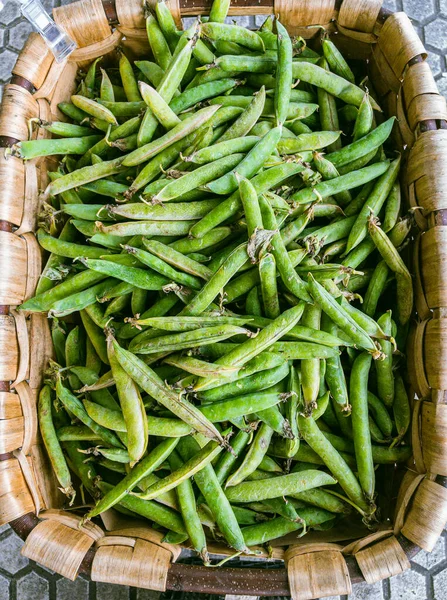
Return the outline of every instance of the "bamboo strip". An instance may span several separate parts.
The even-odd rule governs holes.
[[[13,452],[14,457],[18,460],[26,485],[33,500],[34,506],[34,511],[37,517],[42,507],[41,494],[39,489],[37,483],[32,467],[30,464],[33,461],[28,462],[28,458],[21,449],[18,449]]]
[[[441,534],[447,520],[447,489],[435,482],[428,479],[424,479],[418,488],[412,502],[412,505],[406,517],[402,532],[407,538],[428,552],[432,551],[438,538]]]
[[[96,543],[104,537],[104,531],[94,523],[90,521],[84,521],[83,523],[79,516],[67,511],[50,509],[43,512],[39,517],[43,520],[52,520],[64,525],[76,531],[80,531],[91,538]]]
[[[28,128],[27,123],[29,119],[38,116],[38,108],[31,94],[26,89],[14,84],[7,84],[4,88],[2,100],[0,107],[0,136],[8,136],[20,140],[24,140],[28,139]]]
[[[27,259],[26,254],[26,244],[24,240],[14,234],[3,231],[0,234],[0,262],[2,265],[2,270],[0,274],[0,304],[7,305],[17,305],[23,302],[26,288]]]
[[[52,518],[41,522],[31,531],[21,551],[22,555],[41,564],[71,580],[75,580],[80,565],[86,553],[95,540],[84,532],[70,527]]]
[[[432,401],[422,403],[421,439],[424,459],[425,464],[429,472],[447,476],[447,404],[431,402]]]
[[[30,344],[25,316],[22,312],[13,309],[9,312],[13,317],[15,321],[15,326],[17,339],[19,350],[19,363],[15,379],[11,386],[13,388],[25,379],[28,367],[30,354]]]
[[[36,405],[36,400],[27,382],[23,381],[14,386],[20,402],[21,408],[24,418],[24,432],[22,446],[22,450],[27,456],[30,452],[31,447],[37,443],[38,431],[38,425]]]
[[[425,474],[427,471],[424,461],[421,439],[421,410],[423,401],[418,399],[413,399],[413,407],[411,419],[411,441],[414,463],[414,467],[417,473]]]
[[[28,161],[23,161],[24,167],[25,182],[24,191],[24,205],[23,216],[19,228],[15,231],[15,235],[18,236],[25,233],[35,231],[37,228],[37,217],[39,210],[39,194],[38,175],[36,163],[36,160],[32,160]]]
[[[133,29],[145,29],[145,22],[143,6],[143,0],[116,0],[115,4],[116,12],[120,26]]]
[[[431,229],[424,233],[421,239],[421,262],[423,266],[422,271],[422,278],[427,304],[431,309],[442,306],[446,306],[447,300],[447,226],[438,226]],[[424,265],[429,265],[429,268],[424,268]]]
[[[53,17],[56,23],[61,26],[76,43],[79,48],[83,48],[106,38],[110,35],[110,27],[101,0],[78,0],[77,2],[59,7],[53,8]]]
[[[25,482],[18,460],[15,457],[10,459],[0,462],[0,480],[2,484],[0,487],[0,524],[2,525],[11,521],[27,513],[35,510],[34,504]]]
[[[46,315],[41,313],[33,313],[30,318],[30,331],[29,336],[31,341],[30,350],[29,373],[28,377],[31,389],[37,389],[41,387],[43,379],[43,374],[48,365],[49,359],[54,357],[54,354],[49,324]]]
[[[119,545],[120,537],[116,537],[118,544],[113,546],[101,546],[97,549],[93,560],[91,576],[92,580],[133,586],[152,590],[165,591],[167,575],[171,558],[171,552],[157,545],[142,539],[136,539],[133,547],[126,545]]]
[[[426,477],[425,473],[416,473],[413,471],[409,470],[405,472],[398,494],[394,519],[394,535],[398,535],[401,531],[403,526],[406,512],[411,499],[421,482]]]
[[[145,540],[161,547],[171,552],[173,562],[175,562],[180,555],[181,551],[181,546],[176,545],[165,542],[163,542],[164,534],[148,527],[139,527],[132,526],[120,529],[117,529],[112,532],[106,534],[104,541],[108,539],[109,536],[125,536],[133,538],[137,538]]]
[[[411,567],[410,563],[397,539],[392,536],[358,552],[355,557],[365,579],[368,584],[372,584],[403,572]]]
[[[23,441],[24,431],[24,417],[17,417],[6,420],[0,420],[0,454],[5,454],[13,451],[21,447]]]
[[[28,272],[27,275],[25,295],[25,300],[33,296],[42,270],[42,253],[34,233],[29,232],[22,235],[26,243]]]
[[[113,33],[106,38],[100,40],[85,47],[79,48],[72,53],[69,58],[69,62],[76,62],[78,66],[82,67],[87,66],[90,61],[97,58],[97,57],[106,55],[116,49],[120,43],[123,35],[117,29]]]
[[[349,544],[342,549],[343,554],[346,555],[355,554],[367,546],[382,539],[389,537],[393,533],[391,529],[387,528],[372,533],[359,540],[357,540]]]
[[[292,600],[307,600],[311,598],[318,598],[330,595],[350,594],[352,590],[350,578],[345,560],[341,552],[337,550],[328,550],[297,555],[288,560],[288,554],[292,552],[294,547],[286,552],[285,557]]]
[[[18,393],[6,392],[0,392],[0,419],[11,419],[23,416],[20,400]]]
[[[416,56],[421,55],[426,58],[427,54],[423,45],[408,17],[404,12],[398,12],[393,14],[386,20],[378,37],[378,46],[386,56],[391,67],[397,78],[401,79],[405,68],[409,61]]]
[[[414,240],[413,245],[413,271],[414,275],[413,280],[414,291],[416,311],[418,315],[419,319],[425,320],[431,317],[431,312],[426,299],[422,282],[421,263],[421,240],[422,234],[418,234]]]
[[[426,398],[430,396],[430,388],[425,371],[424,354],[424,343],[426,326],[428,321],[421,321],[412,326],[407,343],[408,369],[408,374],[411,386],[414,388],[419,398]]]
[[[21,159],[11,156],[5,157],[4,153],[0,153],[0,180],[2,184],[2,200],[0,204],[0,220],[8,221],[14,225],[18,226],[21,222],[24,210],[25,180],[25,170],[24,163]]]
[[[335,16],[335,4],[334,0],[301,0],[301,2],[291,2],[288,0],[275,0],[274,5],[274,13],[279,16],[281,21],[291,34],[296,34],[304,27],[311,25],[328,25]],[[308,37],[313,37],[317,30],[309,32]]]
[[[22,77],[32,83],[35,89],[39,89],[45,81],[49,70],[54,60],[53,55],[41,35],[36,32],[31,32],[12,70],[12,74]]]
[[[356,32],[372,33],[382,6],[383,0],[343,0],[338,15],[338,25]]]
[[[0,347],[2,350],[2,360],[0,363],[0,381],[13,381],[16,377],[19,360],[19,350],[15,327],[15,322],[13,317],[9,315],[0,315]]]
[[[66,505],[67,498],[60,490],[60,485],[55,475],[54,471],[43,444],[33,444],[29,450],[29,454],[37,484],[42,496],[42,507],[47,508],[51,507],[54,509],[60,508]],[[39,514],[42,519],[44,513]]]

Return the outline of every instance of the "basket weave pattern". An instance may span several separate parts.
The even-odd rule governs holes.
[[[39,191],[48,185],[47,172],[57,166],[53,158],[29,160],[0,156],[0,445],[0,525],[7,522],[26,540],[23,554],[72,580],[81,572],[90,574],[93,580],[154,589],[266,595],[291,595],[296,600],[350,593],[352,582],[365,580],[370,584],[409,569],[409,559],[421,548],[431,551],[447,520],[447,272],[447,113],[445,101],[438,91],[426,59],[426,53],[406,14],[384,11],[379,0],[273,0],[235,0],[229,14],[277,14],[293,35],[315,35],[306,26],[318,24],[337,34],[334,41],[347,56],[368,59],[369,76],[387,114],[398,116],[393,143],[403,154],[403,193],[409,207],[421,207],[415,211],[419,232],[413,244],[413,271],[417,314],[409,337],[408,360],[411,394],[415,396],[412,427],[413,461],[400,486],[392,529],[383,530],[343,547],[339,544],[307,542],[275,550],[275,557],[284,558],[287,569],[212,569],[175,564],[181,548],[161,542],[162,535],[139,522],[125,528],[111,516],[104,519],[105,530],[89,522],[81,527],[79,517],[60,510],[64,503],[41,443],[37,425],[36,402],[44,368],[53,351],[46,315],[21,313],[14,309],[33,294],[41,269],[41,253],[34,234],[39,212]],[[0,112],[0,146],[5,147],[28,138],[27,120],[35,116],[47,121],[63,119],[56,105],[74,93],[76,71],[98,56],[112,54],[122,44],[131,57],[149,53],[141,0],[83,0],[53,10],[55,19],[77,43],[78,48],[63,65],[56,63],[39,34],[31,34],[14,68],[11,83],[6,86]],[[209,0],[170,0],[169,5],[179,25],[181,17],[209,12]],[[39,128],[37,136],[50,135]]]

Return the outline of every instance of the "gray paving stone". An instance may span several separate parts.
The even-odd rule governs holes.
[[[14,574],[16,573],[28,565],[28,559],[22,556],[20,553],[23,543],[18,536],[14,534],[7,537],[1,544],[0,561],[0,568],[7,573]]]
[[[88,598],[88,591],[89,585],[87,581],[83,579],[79,578],[73,581],[63,578],[56,582],[56,591],[58,600],[71,600]]]
[[[20,4],[14,0],[7,0],[4,3],[4,7],[2,11],[0,11],[0,23],[6,25],[10,25],[21,16],[20,11]]]
[[[439,573],[433,576],[433,582],[434,596],[433,600],[446,600],[447,596],[447,568]]]
[[[161,596],[160,592],[150,590],[140,589],[139,589],[136,596],[137,600],[159,600],[160,596]]]
[[[424,27],[425,37],[426,43],[441,51],[445,53],[447,50],[447,20],[440,17],[435,20]]]
[[[20,52],[29,35],[33,30],[33,28],[29,22],[24,20],[15,25],[11,28],[9,34],[9,47]]]
[[[428,62],[432,71],[433,75],[435,78],[441,74],[443,66],[444,66],[444,58],[439,55],[433,53],[429,53],[427,58],[427,62]]]
[[[446,540],[442,537],[440,537],[432,552],[430,553],[422,551],[413,559],[413,563],[414,562],[428,570],[429,570],[436,566],[440,563],[445,560],[446,556]]]
[[[427,600],[426,583],[426,577],[413,570],[408,570],[401,574],[390,578],[389,580],[392,600]]]
[[[447,74],[443,73],[441,77],[436,81],[439,91],[445,96],[447,97]]]
[[[7,524],[0,526],[0,535],[1,535],[7,531],[11,529],[10,528],[8,524]]]
[[[378,582],[371,585],[365,583],[353,585],[353,593],[349,597],[350,600],[384,600],[383,587],[383,582]]]
[[[10,583],[7,579],[0,575],[0,600],[9,600],[9,593]]]
[[[96,600],[129,600],[129,587],[104,583],[96,583]]]
[[[35,572],[30,572],[17,582],[17,600],[45,600],[49,599],[49,582]]]
[[[425,2],[421,2],[421,0],[402,0],[403,5],[403,9],[411,19],[418,21],[423,21],[427,20],[434,15],[436,11],[435,4],[434,0],[425,0]]]
[[[11,71],[15,63],[17,58],[17,54],[8,49],[4,49],[0,54],[0,82],[5,83],[10,79],[11,75]]]

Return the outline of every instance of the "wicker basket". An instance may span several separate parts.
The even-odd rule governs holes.
[[[393,140],[404,156],[403,187],[408,205],[422,208],[415,213],[420,231],[413,243],[413,266],[417,314],[410,337],[408,369],[414,401],[412,435],[414,457],[403,477],[394,514],[394,526],[367,536],[352,529],[322,538],[312,533],[300,544],[275,549],[274,556],[285,560],[288,569],[234,568],[213,569],[176,563],[181,548],[161,542],[161,535],[141,522],[117,521],[113,514],[104,516],[105,531],[92,523],[79,527],[79,517],[61,510],[64,503],[43,450],[37,427],[36,399],[45,365],[52,351],[46,316],[38,314],[27,316],[14,308],[32,295],[41,270],[41,254],[34,234],[39,206],[39,190],[47,185],[47,171],[55,168],[54,159],[23,160],[0,155],[0,349],[0,525],[8,522],[26,542],[22,554],[73,580],[80,573],[90,574],[93,580],[130,585],[157,590],[169,589],[220,594],[291,596],[296,600],[351,593],[351,584],[364,580],[370,584],[409,569],[409,559],[422,548],[431,551],[447,519],[447,366],[447,203],[447,113],[444,98],[439,94],[426,59],[425,50],[405,13],[391,13],[381,8],[382,0],[274,0],[233,0],[230,15],[278,14],[291,33],[308,37],[316,32],[307,25],[320,24],[335,35],[336,44],[350,57],[368,59],[369,76],[388,114],[399,117]],[[54,10],[54,18],[78,44],[78,48],[63,65],[55,62],[39,34],[31,34],[14,68],[11,83],[6,86],[0,113],[0,146],[9,146],[28,137],[27,120],[37,116],[48,121],[61,116],[56,105],[74,92],[76,70],[100,55],[111,55],[120,43],[135,57],[148,51],[141,0],[83,0]],[[211,0],[169,0],[175,17],[208,13]]]

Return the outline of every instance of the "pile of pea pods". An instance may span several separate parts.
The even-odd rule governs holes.
[[[187,542],[209,564],[207,540],[221,540],[239,554],[293,532],[330,528],[343,519],[362,521],[372,528],[381,521],[381,490],[376,489],[376,472],[411,458],[408,436],[410,405],[402,376],[405,342],[413,302],[412,279],[400,253],[411,235],[412,214],[403,214],[398,177],[401,157],[388,145],[394,118],[386,119],[359,72],[355,74],[332,41],[324,36],[311,50],[301,38],[291,39],[280,21],[268,17],[258,32],[225,22],[229,1],[215,0],[209,17],[180,32],[163,0],[147,16],[147,35],[154,59],[131,62],[121,50],[118,65],[104,70],[99,57],[82,76],[76,94],[58,106],[71,122],[30,122],[30,128],[43,127],[57,137],[19,142],[10,152],[25,159],[62,154],[59,170],[50,173],[37,237],[48,258],[34,296],[19,307],[26,312],[49,312],[55,355],[37,405],[42,436],[62,490],[72,502],[91,507],[85,518],[92,519],[111,507],[125,514],[145,517],[173,543]]]

